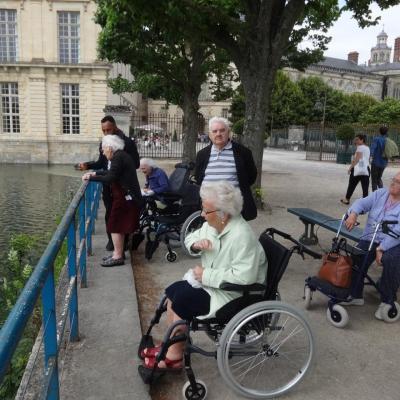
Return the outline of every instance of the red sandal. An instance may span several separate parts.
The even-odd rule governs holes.
[[[140,357],[143,361],[146,357],[149,358],[155,358],[161,350],[161,345],[158,345],[154,347],[149,347],[142,350],[140,354]],[[146,354],[145,352],[146,350]]]
[[[157,363],[156,358],[149,358],[147,356],[144,362],[144,368],[151,370],[155,369],[157,371],[174,372],[178,372],[182,371],[183,367],[182,363],[183,359],[182,358],[177,360],[171,360],[167,358],[164,359],[165,367],[158,367]]]

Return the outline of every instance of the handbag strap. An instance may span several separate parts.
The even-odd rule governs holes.
[[[347,249],[347,239],[342,237],[338,241],[338,238],[334,238],[331,252],[329,253],[333,253],[340,254],[341,249],[342,250],[347,254],[345,255],[350,255],[349,251]]]

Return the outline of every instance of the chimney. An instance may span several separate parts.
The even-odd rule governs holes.
[[[348,61],[350,61],[356,64],[357,65],[358,65],[358,61],[359,53],[357,51],[353,51],[349,53],[348,54]]]
[[[394,49],[393,62],[400,62],[400,37],[395,38]]]

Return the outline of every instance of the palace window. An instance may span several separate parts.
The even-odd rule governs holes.
[[[62,134],[80,134],[80,126],[79,103],[79,84],[61,84],[62,113]]]
[[[0,83],[1,99],[1,106],[0,113],[2,121],[2,133],[20,133],[19,101],[18,96],[18,83],[6,83],[2,82],[4,83]]]
[[[17,41],[16,10],[0,9],[0,62],[15,62],[17,59]]]
[[[60,63],[71,64],[77,64],[79,61],[80,33],[79,16],[79,12],[66,12],[58,12],[58,25],[59,47],[59,57]]]
[[[223,108],[222,111],[222,117],[224,118],[228,118],[229,116],[229,109],[227,108]]]

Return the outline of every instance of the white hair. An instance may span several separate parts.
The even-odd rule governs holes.
[[[243,198],[239,188],[236,187],[231,183],[227,181],[218,181],[214,182],[204,182],[200,189],[200,194],[202,201],[206,200],[211,202],[215,207],[218,210],[233,217],[238,216],[241,212],[243,205]]]
[[[226,118],[215,116],[209,120],[209,131],[213,130],[212,129],[212,125],[215,123],[221,123],[225,126],[228,131],[230,131],[230,124],[229,122]]]
[[[140,162],[140,166],[145,165],[146,165],[154,169],[155,168],[157,168],[157,164],[156,164],[155,160],[154,160],[150,158],[141,158]]]
[[[111,134],[110,134],[103,136],[102,143],[102,147],[103,149],[107,147],[111,149],[113,153],[117,151],[118,150],[123,150],[125,146],[124,140],[119,137],[119,136]]]

